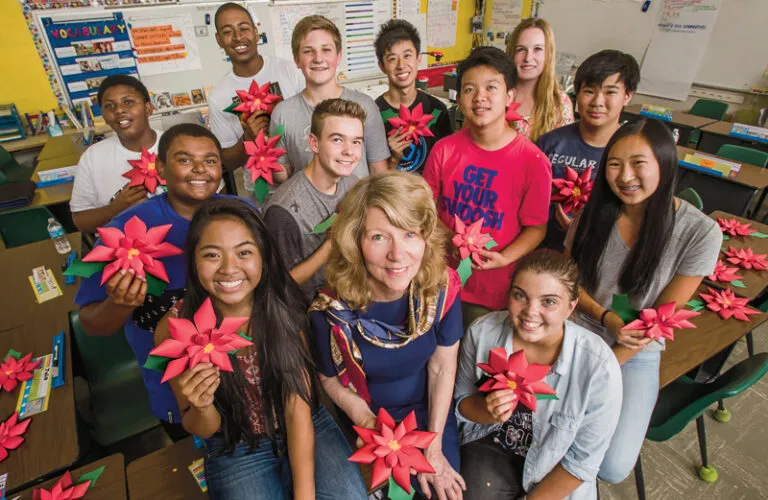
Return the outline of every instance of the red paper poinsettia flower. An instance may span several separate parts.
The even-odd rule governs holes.
[[[742,223],[735,219],[727,219],[718,217],[717,221],[723,233],[733,236],[746,236],[757,231],[751,228],[750,229],[751,223]]]
[[[18,412],[16,412],[5,421],[0,424],[0,462],[4,461],[8,456],[8,450],[12,450],[18,448],[24,441],[23,435],[27,430],[31,421],[29,418],[20,423],[17,423],[18,417]]]
[[[20,381],[30,380],[33,376],[32,372],[40,365],[40,360],[31,361],[32,353],[29,354],[18,360],[9,355],[6,360],[0,366],[0,383],[6,392],[10,392],[14,390]]]
[[[712,274],[706,278],[711,281],[722,282],[729,282],[742,279],[743,277],[735,273],[738,272],[738,268],[732,267],[727,266],[721,259],[719,259],[714,270]]]
[[[517,102],[512,102],[507,108],[505,116],[505,120],[508,122],[522,120],[524,117],[515,111],[520,107],[521,103]]]
[[[718,313],[722,319],[728,319],[732,317],[744,321],[749,321],[748,315],[756,315],[760,312],[746,306],[749,299],[737,297],[732,290],[726,289],[719,291],[708,287],[708,293],[701,293],[699,294],[705,303],[707,308]]]
[[[682,309],[675,312],[676,304],[674,301],[660,306],[656,309],[650,308],[641,310],[638,318],[625,325],[621,330],[635,330],[646,331],[645,336],[654,340],[665,338],[670,340],[674,340],[674,329],[689,328],[696,328],[696,326],[686,320],[700,315],[700,313]]]
[[[420,449],[425,449],[437,435],[437,433],[416,430],[417,426],[415,412],[411,411],[398,425],[385,409],[381,408],[378,414],[376,428],[371,429],[355,426],[353,427],[364,442],[364,446],[357,450],[348,460],[357,463],[373,463],[371,483],[371,487],[381,484],[392,475],[395,481],[403,490],[410,493],[410,477],[411,469],[420,473],[435,473],[434,469],[426,459]]]
[[[419,136],[429,137],[433,137],[434,135],[427,125],[435,116],[423,113],[423,103],[419,103],[412,112],[405,106],[400,104],[399,115],[388,119],[388,121],[393,128],[387,135],[394,135],[402,128],[401,133],[405,132],[405,139],[409,139],[416,142]]]
[[[50,491],[42,488],[35,489],[33,492],[33,500],[75,500],[83,497],[90,487],[91,481],[87,480],[81,483],[73,484],[71,475],[68,470],[57,482]]]
[[[164,265],[159,258],[177,255],[184,253],[181,249],[163,240],[171,229],[171,224],[156,226],[148,230],[146,225],[138,216],[133,216],[124,226],[124,232],[114,227],[97,228],[100,237],[103,245],[97,246],[81,260],[85,262],[111,262],[104,267],[101,284],[105,283],[116,273],[121,270],[127,271],[132,268],[138,276],[143,278],[147,272],[168,283],[169,279]]]
[[[259,178],[264,178],[269,184],[273,184],[273,172],[279,172],[284,169],[276,160],[288,152],[286,150],[275,147],[281,136],[279,135],[272,137],[265,138],[264,129],[260,129],[255,141],[245,141],[244,146],[249,157],[244,168],[250,172],[251,181],[255,182]]]
[[[194,315],[194,323],[188,319],[174,318],[169,318],[169,331],[172,338],[166,340],[149,352],[152,355],[173,358],[168,364],[161,382],[165,382],[202,362],[211,363],[217,366],[222,370],[230,372],[234,371],[227,353],[252,344],[236,332],[250,318],[244,317],[234,317],[224,318],[220,327],[216,327],[216,316],[209,296]]]
[[[454,216],[455,220],[455,229],[456,233],[452,239],[453,244],[458,248],[462,261],[471,255],[473,261],[479,264],[482,262],[479,250],[484,249],[485,245],[492,240],[491,236],[481,233],[484,218],[479,219],[468,226],[457,216]]]
[[[243,120],[247,120],[254,112],[262,110],[271,113],[274,104],[282,98],[269,92],[270,88],[271,82],[264,83],[260,88],[257,82],[253,79],[247,92],[238,90],[236,92],[242,103],[233,108],[233,111],[242,112]]]
[[[522,349],[507,357],[506,350],[502,347],[489,350],[489,363],[477,363],[478,367],[492,377],[481,384],[478,389],[482,392],[490,392],[501,389],[513,389],[519,401],[532,411],[536,411],[537,403],[537,395],[555,395],[555,391],[542,380],[550,371],[550,366],[539,364],[529,364]]]
[[[552,201],[559,202],[563,204],[563,210],[567,213],[572,213],[578,211],[581,207],[585,205],[591,193],[593,182],[591,178],[593,168],[591,166],[580,174],[573,169],[566,166],[565,178],[561,179],[554,179],[553,184],[555,191],[552,196]]]
[[[723,252],[729,263],[737,265],[745,269],[752,269],[760,271],[768,269],[768,262],[766,254],[754,254],[751,248],[736,249],[729,245],[729,250]]]
[[[156,161],[157,155],[150,152],[144,148],[142,148],[141,156],[139,160],[128,160],[128,162],[133,168],[122,175],[130,180],[129,186],[136,186],[143,185],[149,193],[153,193],[159,185],[166,185],[166,181],[160,177],[156,168]]]

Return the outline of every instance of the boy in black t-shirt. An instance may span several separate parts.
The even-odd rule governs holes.
[[[414,26],[404,20],[391,20],[382,26],[375,40],[375,47],[380,69],[387,75],[390,89],[376,99],[388,136],[388,142],[392,155],[390,159],[390,168],[417,173],[421,173],[427,157],[433,146],[437,141],[453,132],[446,106],[438,99],[416,88],[417,73],[421,58],[420,53],[421,42],[418,32]],[[406,106],[412,113],[420,104],[422,113],[435,117],[427,124],[434,137],[418,136],[418,143],[406,138],[407,131],[394,132],[390,135],[393,127],[388,120],[398,115],[401,104]]]

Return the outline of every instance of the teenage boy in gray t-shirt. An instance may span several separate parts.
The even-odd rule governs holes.
[[[314,156],[306,168],[297,172],[271,195],[264,208],[264,220],[276,239],[278,248],[292,276],[301,287],[307,298],[311,300],[323,282],[321,269],[329,257],[331,245],[326,233],[314,234],[312,229],[332,215],[346,193],[357,180],[353,173],[363,154],[364,125],[366,113],[357,103],[340,99],[329,99],[318,104],[312,115],[308,147]]]

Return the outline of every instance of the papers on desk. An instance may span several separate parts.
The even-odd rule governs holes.
[[[738,123],[734,123],[729,135],[749,140],[768,143],[768,128],[754,126]]]
[[[74,180],[76,166],[69,166],[54,169],[46,170],[38,172],[39,181],[35,184],[38,188],[58,184],[73,182]]]
[[[203,493],[207,492],[207,481],[205,475],[204,458],[200,458],[193,461],[191,465],[188,467],[197,482]]]
[[[39,304],[62,295],[63,293],[60,288],[53,273],[50,269],[46,269],[43,265],[33,269],[33,274],[28,277],[37,301]]]
[[[664,121],[671,121],[672,117],[673,109],[655,105],[647,104],[643,104],[640,111],[640,115],[655,118],[660,119]]]
[[[40,413],[47,411],[51,390],[51,382],[53,366],[53,354],[48,354],[35,359],[41,361],[40,367],[33,371],[33,378],[23,382],[20,392],[16,408],[20,420],[31,416]]]
[[[697,152],[694,154],[687,154],[681,163],[686,166],[694,168],[698,170],[707,170],[717,175],[732,177],[732,178],[737,176],[743,164],[722,159],[718,157]]]

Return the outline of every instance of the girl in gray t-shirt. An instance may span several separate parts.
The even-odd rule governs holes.
[[[692,297],[704,277],[714,270],[722,240],[717,224],[686,202],[674,197],[676,186],[677,152],[673,136],[663,123],[653,118],[626,123],[610,139],[596,177],[590,200],[569,231],[565,244],[580,267],[581,286],[579,306],[573,320],[599,334],[613,349],[622,367],[623,399],[620,420],[609,449],[601,466],[599,478],[610,483],[620,482],[631,472],[638,457],[658,393],[661,344],[652,343],[639,331],[621,331],[625,323],[610,308],[613,294],[628,294],[631,306],[638,310],[674,301],[681,307]]]

